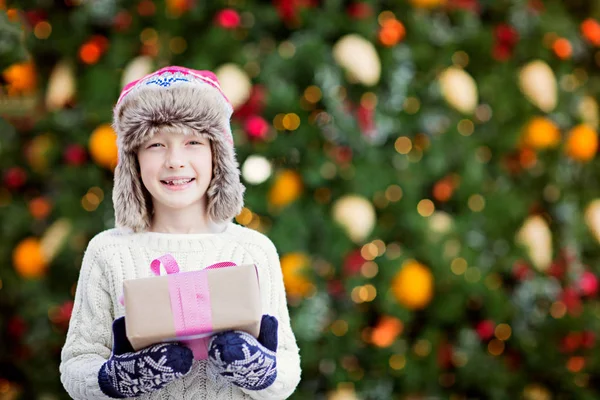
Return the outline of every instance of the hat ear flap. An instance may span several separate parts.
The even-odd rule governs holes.
[[[208,213],[211,218],[216,221],[228,221],[237,216],[241,211],[244,203],[243,198],[245,188],[240,180],[240,172],[238,163],[232,146],[225,144],[221,136],[219,139],[211,141],[212,145],[213,163],[213,176],[207,192],[208,202]]]
[[[114,177],[114,185],[112,197],[115,210],[115,223],[116,227],[123,227],[130,228],[135,232],[139,232],[148,229],[150,225],[150,217],[147,203],[147,199],[143,191],[141,179],[137,166],[137,161],[134,154],[130,153],[120,152],[119,162],[115,170]]]

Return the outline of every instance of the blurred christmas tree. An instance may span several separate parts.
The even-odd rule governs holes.
[[[94,233],[114,226],[110,192],[116,157],[115,135],[110,126],[111,110],[123,85],[161,66],[174,65],[215,70],[236,109],[233,127],[247,193],[246,206],[236,222],[267,233],[279,248],[294,328],[301,348],[303,379],[294,397],[331,399],[450,398],[597,399],[600,395],[600,364],[595,337],[600,325],[598,290],[600,223],[600,165],[596,157],[600,79],[600,3],[587,1],[500,0],[320,1],[298,0],[205,2],[190,0],[151,1],[67,0],[60,2],[0,0],[0,65],[3,69],[0,99],[0,204],[1,232],[0,301],[2,333],[0,344],[0,398],[66,398],[58,378],[58,365],[83,250]],[[19,51],[22,37],[29,56]]]

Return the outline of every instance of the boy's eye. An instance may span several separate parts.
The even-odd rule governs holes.
[[[151,144],[148,148],[151,148],[156,146],[160,146],[162,144],[158,143],[153,143],[155,144]]]
[[[198,144],[202,145],[204,143],[197,141],[192,141],[188,143],[195,144],[193,143]]]

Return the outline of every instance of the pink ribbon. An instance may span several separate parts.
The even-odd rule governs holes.
[[[161,262],[168,275],[168,284],[174,325],[177,337],[183,337],[204,334],[212,332],[212,314],[208,281],[207,270],[235,266],[237,265],[231,261],[218,263],[208,266],[204,270],[185,273],[181,273],[178,264],[171,254],[166,254],[153,260],[150,267],[154,275],[160,275],[160,268]],[[192,350],[195,359],[206,359],[209,337],[205,337],[181,341]]]

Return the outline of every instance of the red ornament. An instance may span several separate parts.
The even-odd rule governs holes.
[[[341,297],[344,293],[344,288],[343,284],[340,280],[336,279],[327,282],[327,289],[329,294],[335,297]]]
[[[262,114],[264,109],[266,98],[266,92],[265,88],[261,85],[254,85],[251,90],[250,96],[247,101],[234,112],[234,117],[238,119],[243,120],[250,117],[254,115],[258,115]]]
[[[52,318],[52,322],[59,326],[66,328],[68,325],[71,317],[74,304],[73,300],[69,300],[62,303],[51,317]]]
[[[376,127],[374,119],[375,113],[373,108],[368,108],[361,105],[356,109],[356,115],[357,121],[362,133],[367,136],[373,136],[376,132]]]
[[[595,345],[595,333],[591,331],[583,331],[582,336],[581,343],[584,348],[590,349],[594,347]]]
[[[479,2],[479,0],[451,0],[448,5],[448,9],[453,10],[451,9],[457,10],[455,9],[470,11],[474,13],[480,13],[481,9]]]
[[[122,10],[114,17],[113,22],[113,27],[116,31],[121,32],[125,31],[130,27],[132,22],[132,18],[131,14],[127,11],[126,10]]]
[[[589,271],[584,271],[581,276],[579,280],[578,285],[580,289],[582,294],[586,296],[595,296],[598,291],[598,279],[596,275]]]
[[[23,319],[19,316],[13,316],[8,322],[7,327],[7,331],[10,336],[15,339],[20,339],[24,335],[27,330],[27,325]]]
[[[248,135],[251,139],[264,139],[268,132],[269,128],[269,123],[263,118],[259,116],[252,116],[247,119],[245,123],[245,130]]]
[[[453,349],[452,345],[445,340],[441,342],[441,343],[437,353],[437,360],[439,367],[443,369],[447,369],[452,367]]]
[[[478,335],[482,341],[486,341],[492,338],[493,337],[496,325],[492,320],[483,320],[477,324],[476,328],[475,328]]]
[[[87,153],[84,147],[77,144],[68,145],[63,154],[63,161],[69,165],[75,166],[79,166],[85,163],[87,159]]]
[[[534,273],[531,269],[528,264],[523,261],[517,261],[513,266],[512,272],[514,277],[519,280],[521,281],[526,280],[533,278],[534,274]]]
[[[513,50],[519,39],[519,35],[515,28],[507,24],[501,24],[496,26],[494,30],[495,42],[492,53],[492,55],[496,60],[501,61],[505,61],[511,57]]]
[[[560,297],[560,299],[565,305],[569,314],[576,316],[580,314],[582,310],[582,303],[577,290],[571,287],[567,287],[563,292]]]
[[[582,343],[582,334],[579,332],[571,332],[562,339],[560,348],[561,352],[566,353],[571,353],[575,351],[579,348]]]
[[[339,146],[334,148],[333,155],[335,159],[336,162],[341,165],[342,164],[346,164],[350,162],[351,162],[353,154],[351,148],[347,146]]]
[[[17,189],[24,185],[26,181],[27,177],[25,170],[20,167],[11,167],[5,172],[4,177],[4,181],[6,185],[9,189]]]
[[[215,18],[216,23],[220,26],[225,29],[233,29],[237,28],[240,24],[241,20],[240,16],[236,10],[227,8],[229,9],[224,9],[218,12]]]
[[[346,257],[344,261],[343,268],[345,275],[352,276],[358,274],[360,271],[362,266],[367,260],[362,257],[360,250],[352,250]]]
[[[282,20],[283,20],[287,23],[292,23],[296,24],[300,22],[298,15],[301,9],[315,6],[318,2],[315,0],[274,0],[273,2]]]
[[[361,2],[357,3],[350,4],[347,8],[347,12],[350,17],[354,19],[365,19],[373,15],[373,10],[370,4]]]

